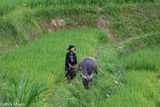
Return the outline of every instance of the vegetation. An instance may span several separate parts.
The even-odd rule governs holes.
[[[60,106],[73,107],[77,106],[84,107],[96,107],[100,106],[123,107],[133,106],[138,107],[158,107],[160,102],[160,96],[159,92],[160,86],[159,80],[160,62],[160,48],[158,47],[160,43],[160,1],[158,0],[78,0],[1,0],[0,9],[0,105],[5,102],[16,103],[21,103],[27,106]],[[90,56],[95,57],[98,63],[98,75],[94,75],[93,83],[89,90],[85,90],[83,86],[79,71],[76,71],[77,75],[72,86],[67,83],[64,72],[64,65],[66,50],[69,44],[74,44],[77,49],[76,53],[78,57],[78,61],[85,56]],[[65,23],[64,27],[55,28],[52,26],[54,19],[62,19]],[[99,20],[104,28],[103,28],[108,34],[97,28]],[[104,20],[101,19],[102,16]]]
[[[108,97],[113,93],[114,93],[116,88],[120,86],[122,84],[118,84],[115,82],[118,82],[118,79],[124,70],[123,67],[122,63],[120,62],[118,58],[118,54],[115,48],[112,46],[104,44],[99,44],[97,48],[98,48],[98,70],[99,74],[94,76],[93,80],[93,84],[90,88],[89,86],[89,90],[85,90],[83,85],[82,84],[82,80],[78,73],[78,75],[76,79],[74,81],[73,85],[71,86],[67,84],[62,84],[58,86],[57,87],[54,92],[50,99],[50,104],[56,106],[62,106],[66,107],[75,106],[82,106],[86,107],[91,106],[99,106],[100,102],[104,100]]]
[[[44,103],[47,105],[76,106],[80,105],[83,106],[89,106],[96,105],[98,106],[100,101],[105,99],[114,92],[114,90],[120,86],[114,82],[118,81],[119,75],[116,74],[121,74],[124,70],[122,65],[118,58],[119,57],[118,50],[112,45],[106,46],[106,43],[110,41],[107,38],[105,33],[97,29],[87,29],[67,30],[50,34],[44,37],[29,44],[24,47],[7,54],[0,60],[0,64],[1,76],[2,76],[1,81],[6,81],[1,86],[1,97],[5,99],[0,99],[4,102],[16,102],[23,103],[27,105],[37,106]],[[84,89],[80,75],[77,70],[77,77],[74,82],[73,86],[69,86],[64,76],[64,56],[67,50],[61,50],[61,48],[66,49],[69,44],[75,44],[77,51],[78,60],[85,56],[89,56],[96,57],[96,46],[98,49],[98,53],[99,73],[94,79],[94,83],[92,87],[90,87],[90,92]],[[103,80],[107,78],[107,82]],[[41,102],[42,98],[45,102]],[[69,39],[73,37],[75,39]],[[57,46],[54,48],[51,46]],[[36,103],[37,100],[40,103]],[[6,88],[2,87],[5,85]],[[105,65],[100,65],[103,63]],[[8,95],[4,94],[7,93]]]
[[[160,6],[158,5],[131,5],[133,6],[128,5],[124,5],[122,6],[108,6],[104,8],[104,13],[109,21],[109,28],[112,33],[114,39],[116,43],[114,44],[117,46],[121,46],[125,48],[128,52],[129,53],[139,50],[144,48],[151,47],[158,45],[160,40],[160,32],[159,28],[160,28],[159,12]]]
[[[6,14],[7,13],[18,7],[25,6],[31,8],[39,7],[54,6],[69,5],[81,4],[82,5],[94,5],[101,6],[105,5],[109,3],[121,3],[119,4],[126,3],[134,3],[138,2],[140,3],[149,2],[151,3],[158,2],[158,0],[157,1],[155,0],[120,0],[122,1],[116,0],[112,1],[108,0],[33,0],[35,1],[29,0],[20,0],[22,1],[16,0],[1,0],[0,11],[0,15]]]
[[[80,17],[79,22],[75,22],[78,24],[73,23],[73,19],[74,20],[78,17],[75,17],[75,13],[77,14],[79,13],[80,14],[84,11],[88,9],[88,7],[80,6],[71,7],[67,6],[66,7],[62,6],[62,7],[55,8],[52,6],[47,8],[45,7],[38,7],[34,9],[28,8],[20,8],[20,7],[7,14],[0,17],[0,40],[1,38],[0,45],[0,53],[2,56],[3,52],[5,52],[7,51],[28,43],[33,40],[41,37],[45,34],[49,32],[48,31],[50,28],[50,24],[52,19],[60,18],[65,19],[67,28],[70,27],[82,26],[83,24],[81,23],[85,23],[87,25],[93,25],[93,22],[95,22],[95,16],[91,14],[92,15],[80,15],[81,18]],[[70,17],[72,18],[69,18],[69,15],[72,14]],[[83,19],[87,19],[86,21]],[[91,7],[90,11],[92,9]],[[88,21],[91,20],[91,22]]]
[[[110,24],[110,29],[118,41],[126,40],[126,39],[135,37],[144,36],[150,34],[155,35],[159,34],[159,30],[160,24],[158,10],[159,12],[159,5],[139,5],[134,6],[127,5],[123,5],[125,6],[111,6],[104,8],[104,14],[107,13],[108,19],[111,23]],[[116,7],[118,8],[115,8]]]
[[[159,74],[160,68],[156,68],[156,66],[159,67],[159,63],[160,57],[159,59],[160,52],[159,47],[155,47],[157,48],[150,48],[145,50],[139,51],[130,55],[124,59],[123,60],[128,70],[125,76],[122,80],[124,87],[118,90],[116,94],[114,95],[113,95],[103,103],[102,104],[103,106],[124,107],[132,106],[137,107],[158,107],[159,105],[160,98],[159,89],[160,89],[159,84],[160,86],[159,78]],[[155,71],[157,72],[152,72]],[[115,102],[116,100],[116,104]]]
[[[160,55],[160,48],[158,47],[153,47],[155,48],[150,48],[146,50],[142,50],[137,52],[130,55],[124,59],[123,59],[127,66],[126,67],[127,69],[131,69],[140,70],[140,69],[147,70],[158,71],[160,66],[160,61],[159,63]]]
[[[119,89],[116,94],[113,95],[105,101],[106,102],[101,105],[105,107],[107,106],[118,107],[126,107],[130,106],[137,107],[158,107],[159,101],[160,101],[159,88],[160,88],[156,83],[156,77],[157,75],[152,72],[150,72],[141,70],[139,71],[128,71],[123,80],[124,86],[124,88]],[[115,102],[116,100],[116,104]]]
[[[78,59],[79,59],[85,56],[91,56],[95,57],[96,55],[95,51],[96,45],[98,42],[98,37],[104,36],[103,32],[97,29],[91,29],[87,28],[89,29],[66,30],[66,31],[57,32],[44,37],[44,38],[37,40],[36,40],[32,43],[27,45],[24,47],[7,54],[0,60],[1,81],[8,81],[3,84],[1,84],[1,97],[3,102],[22,102],[26,104],[28,104],[32,102],[37,99],[40,93],[47,88],[51,87],[48,91],[48,92],[52,90],[52,87],[54,87],[59,84],[64,83],[64,81],[66,81],[64,77],[64,61],[65,55],[67,51],[67,47],[71,44],[75,45],[77,49],[77,53]],[[2,86],[5,85],[6,89]],[[82,87],[83,87],[81,83],[80,85]]]
[[[33,40],[41,37],[49,31],[52,18],[53,19],[57,19],[57,18],[65,20],[66,24],[65,29],[71,28],[84,27],[97,27],[97,20],[100,15],[104,15],[109,19],[110,23],[109,27],[116,38],[116,40],[123,40],[132,37],[138,36],[151,33],[151,31],[154,32],[154,35],[158,33],[159,23],[159,0],[120,0],[122,1],[116,0],[112,1],[108,0],[33,0],[1,0],[0,9],[0,57],[6,52],[10,51],[18,47],[28,43]],[[136,27],[140,25],[142,27]]]

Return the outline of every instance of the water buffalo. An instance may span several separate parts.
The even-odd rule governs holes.
[[[95,59],[89,56],[87,57],[83,57],[85,58],[81,59],[78,65],[78,67],[81,72],[81,76],[83,80],[83,84],[86,89],[88,89],[88,85],[89,87],[92,83],[92,79],[94,74],[95,73],[99,74],[97,72],[97,63]]]

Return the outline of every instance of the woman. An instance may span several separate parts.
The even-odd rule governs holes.
[[[76,54],[74,53],[76,49],[74,45],[70,45],[68,49],[66,49],[70,51],[66,54],[65,66],[66,76],[68,80],[68,81],[72,86],[72,81],[76,75],[75,70],[75,66],[78,67],[76,66],[77,62]]]

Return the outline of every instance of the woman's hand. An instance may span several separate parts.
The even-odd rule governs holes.
[[[71,69],[72,65],[71,67],[71,64],[68,64],[70,69]]]
[[[79,68],[77,63],[76,68],[78,69]]]

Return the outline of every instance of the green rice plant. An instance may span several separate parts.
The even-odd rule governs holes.
[[[106,42],[110,42],[105,38],[107,38],[106,34],[98,29],[92,29],[88,29],[68,30],[63,31],[54,33],[44,37],[29,44],[23,47],[5,55],[0,62],[1,73],[6,77],[11,76],[10,72],[14,72],[14,79],[10,79],[13,81],[15,91],[10,91],[16,93],[15,95],[19,96],[18,99],[21,101],[21,99],[27,98],[25,102],[22,102],[28,105],[32,105],[36,104],[37,96],[41,96],[39,101],[42,102],[42,106],[45,103],[40,100],[43,98],[48,99],[44,97],[48,94],[48,92],[53,94],[49,98],[49,101],[45,102],[47,106],[49,103],[51,107],[53,105],[58,106],[60,105],[63,106],[63,105],[68,106],[78,106],[76,105],[88,106],[97,105],[109,95],[111,95],[118,86],[114,81],[118,77],[117,73],[121,73],[123,70],[121,62],[119,61],[119,57],[114,46],[112,45],[106,45]],[[64,76],[64,60],[67,47],[71,44],[75,44],[77,51],[78,60],[85,56],[89,56],[96,57],[96,45],[102,42],[105,44],[102,44],[97,47],[98,51],[97,57],[99,74],[96,76],[95,74],[93,85],[90,89],[90,91],[85,90],[82,83],[82,80],[77,71],[77,77],[74,82],[73,86],[68,85],[66,80]],[[43,93],[39,93],[44,82],[48,82],[50,89]],[[32,85],[32,81],[36,80],[36,84]],[[13,101],[18,97],[12,96]],[[31,87],[26,88],[27,84]],[[4,81],[7,82],[7,77]],[[23,88],[19,88],[20,85]],[[39,84],[40,86],[35,85]]]
[[[103,14],[105,14],[110,22],[110,23],[109,27],[114,36],[117,41],[122,41],[122,43],[125,39],[125,41],[131,38],[138,37],[142,37],[149,34],[154,36],[157,35],[158,37],[159,33],[160,24],[159,17],[159,5],[146,4],[134,5],[130,4],[132,5],[124,4],[126,5],[113,5],[105,6],[103,9]],[[150,40],[146,41],[149,42],[149,41]]]
[[[93,27],[97,26],[97,20],[100,15],[104,15],[107,16],[107,21],[110,21],[109,27],[111,31],[114,35],[116,40],[120,41],[124,39],[127,39],[131,37],[139,36],[153,32],[158,32],[159,24],[159,17],[159,7],[158,3],[153,3],[155,4],[150,3],[146,4],[142,3],[140,4],[124,3],[123,5],[119,5],[119,1],[115,0],[114,2],[109,0],[81,0],[24,0],[14,0],[15,3],[12,3],[12,1],[3,0],[6,4],[6,8],[8,4],[10,5],[15,4],[15,6],[11,7],[11,11],[5,9],[6,11],[0,18],[0,43],[3,46],[0,46],[1,54],[3,54],[7,51],[14,48],[18,45],[22,45],[26,44],[36,38],[42,36],[46,33],[48,33],[48,28],[50,25],[52,19],[60,18],[65,20],[66,24],[66,28],[84,27],[85,26]],[[142,27],[136,27],[140,25]],[[99,6],[102,4],[104,6]]]
[[[95,12],[94,7],[77,5],[74,6],[61,6],[56,8],[52,6],[48,6],[48,8],[44,7],[37,7],[33,9],[26,7],[19,7],[13,10],[12,13],[9,13],[0,18],[0,40],[1,38],[0,44],[2,44],[2,46],[0,46],[0,50],[6,51],[9,49],[7,48],[15,48],[16,46],[16,44],[21,45],[27,44],[29,42],[36,38],[42,37],[45,33],[48,33],[48,29],[50,29],[50,26],[49,28],[52,19],[60,18],[65,20],[66,22],[66,28],[74,28],[79,26],[84,26],[84,23],[87,26],[95,26],[96,21],[98,16],[94,15]],[[91,12],[92,14],[87,14],[85,15],[83,14],[87,12]],[[73,20],[77,20],[77,23],[73,22]],[[71,18],[73,19],[69,18],[74,16],[75,19]],[[78,22],[77,17],[79,17],[79,21]],[[67,19],[69,21],[67,24]],[[5,50],[4,49],[4,47],[6,47]],[[75,17],[77,14],[78,16]],[[45,27],[44,25],[45,23]]]
[[[129,106],[136,107],[157,107],[160,100],[159,87],[157,87],[156,82],[156,76],[158,75],[152,72],[146,71],[139,70],[141,71],[128,71],[123,79],[124,87],[119,89],[118,90],[115,94],[112,95],[102,103],[102,106],[107,107],[105,106],[118,107],[131,107]]]
[[[158,3],[158,0],[157,1],[155,0],[120,0],[122,1],[116,0],[113,1],[109,0],[1,0],[0,9],[0,16],[1,16],[10,12],[18,7],[32,7],[30,8],[41,7],[52,6],[56,7],[64,5],[67,6],[65,5],[70,5],[72,6],[78,4],[83,5],[100,6],[104,6],[110,4],[114,4],[112,3],[116,4],[131,3],[154,3],[154,2]]]
[[[8,89],[12,89],[11,92],[15,94],[12,96],[7,96],[3,94],[5,96],[4,97],[8,98],[11,102],[18,101],[24,103],[25,105],[29,105],[36,102],[37,100],[39,101],[47,95],[54,88],[59,86],[59,84],[64,84],[66,80],[64,76],[64,70],[65,54],[67,53],[67,49],[69,45],[74,44],[78,50],[76,51],[79,61],[82,57],[86,56],[90,56],[95,57],[96,55],[96,46],[98,43],[98,37],[103,35],[104,37],[105,33],[98,29],[88,28],[85,29],[77,29],[67,30],[56,32],[52,34],[47,35],[40,39],[34,41],[34,42],[27,45],[9,53],[2,57],[0,61],[0,73],[5,76],[3,76],[3,77]],[[44,91],[46,87],[50,87],[50,89],[45,91]],[[0,91],[3,90],[3,87]],[[6,101],[4,98],[4,102]],[[82,88],[82,83],[81,86]]]
[[[123,61],[126,65],[126,68],[129,69],[139,69],[150,70],[157,71],[159,68],[160,70],[159,66],[160,68],[160,61],[159,63],[160,57],[160,48],[158,47],[153,47],[155,48],[150,48],[135,52],[136,53],[133,53],[127,57],[123,59]]]
[[[19,0],[1,0],[0,3],[1,1],[0,8],[0,16],[1,16],[11,11],[15,8],[16,8],[17,4],[18,6],[20,2]]]
[[[53,105],[57,107],[60,106],[68,107],[69,106],[73,107],[76,106],[85,106],[83,107],[93,106],[98,107],[101,102],[114,93],[117,87],[119,87],[119,84],[116,84],[115,81],[117,81],[120,76],[124,71],[124,68],[122,64],[119,59],[118,52],[118,51],[113,45],[107,44],[102,40],[103,36],[99,39],[103,41],[100,41],[99,42],[100,44],[98,45],[97,50],[97,54],[98,70],[98,75],[95,74],[93,78],[93,83],[91,87],[89,87],[89,90],[84,89],[84,87],[82,81],[82,77],[81,79],[80,74],[78,71],[77,74],[76,78],[74,81],[72,86],[68,84],[61,84],[53,91],[53,95],[51,96],[49,101],[49,105]],[[102,42],[104,43],[101,44],[101,42]]]
[[[140,36],[133,40],[127,42],[123,44],[120,44],[125,47],[126,50],[128,50],[128,53],[135,52],[141,49],[150,48],[151,48],[160,44],[160,40],[159,42],[160,38],[160,33],[158,32],[151,32],[151,33],[141,36]]]
[[[31,43],[12,52],[5,55],[0,60],[0,73],[2,76],[0,86],[0,101],[7,102],[14,102],[16,101],[24,103],[28,106],[43,100],[41,99],[48,94],[53,93],[47,104],[58,106],[99,106],[100,103],[114,93],[118,85],[114,82],[124,70],[121,62],[119,59],[118,53],[115,48],[111,45],[102,44],[98,46],[98,54],[97,59],[100,73],[94,79],[94,83],[90,90],[88,91],[83,88],[81,77],[77,76],[73,86],[69,86],[65,81],[63,69],[64,63],[64,58],[66,51],[65,49],[71,44],[75,44],[77,48],[77,52],[78,60],[85,56],[89,56],[96,57],[96,47],[99,42],[108,42],[108,39],[105,34],[97,29],[87,29],[72,30],[53,33],[46,36],[38,40],[37,39]],[[97,19],[95,8],[102,7],[102,14],[105,14],[112,24],[109,27],[118,40],[122,40],[131,37],[139,36],[150,33],[152,31],[158,31],[159,27],[158,13],[159,11],[159,5],[150,5],[148,6],[144,5],[128,7],[129,5],[122,6],[117,4],[141,2],[142,4],[145,2],[154,2],[155,0],[117,0],[113,1],[107,0],[33,0],[11,0],[3,0],[0,6],[0,37],[6,36],[2,38],[3,42],[0,41],[0,46],[5,43],[10,46],[19,42],[23,44],[27,43],[30,39],[28,35],[42,35],[43,33],[40,28],[38,21],[49,21],[54,18],[67,16],[78,14],[83,14],[90,15],[92,12],[92,16],[83,19],[89,20],[88,25],[92,24],[91,20],[94,15],[93,22]],[[143,59],[139,60],[139,63],[136,62],[138,54],[135,57],[133,61],[129,60],[123,62],[128,64],[126,68],[157,70],[159,65],[158,60],[152,62],[142,53]],[[141,104],[144,100],[137,98],[137,92],[134,96],[134,101],[141,101],[137,105]],[[155,105],[151,102],[147,103],[146,99],[143,106]],[[155,95],[149,89],[149,96]],[[78,20],[81,25],[87,22]],[[45,90],[47,86],[49,86],[50,90]],[[129,107],[132,103],[127,103]],[[101,7],[110,4],[110,6]],[[151,44],[148,41],[144,43]],[[151,54],[155,56],[160,54]],[[150,98],[146,95],[141,98],[145,97]],[[143,84],[139,84],[140,86],[144,86]],[[7,40],[10,42],[7,44]],[[148,89],[147,85],[145,84],[147,89]],[[14,95],[10,94],[14,92]],[[129,97],[123,97],[127,99]]]
[[[159,60],[160,52],[159,47],[154,47],[146,49],[130,54],[130,55],[123,58],[122,60],[124,64],[128,70],[125,75],[121,81],[123,85],[122,86],[121,88],[117,89],[116,93],[111,95],[108,99],[104,100],[100,105],[106,107],[106,106],[117,107],[131,107],[129,106],[136,107],[155,107],[159,106],[160,99],[159,88],[160,90],[159,83],[159,79],[157,79],[157,77],[159,78],[159,67],[160,65]],[[157,72],[152,72],[152,71],[156,71]],[[116,100],[116,104],[115,102]]]

